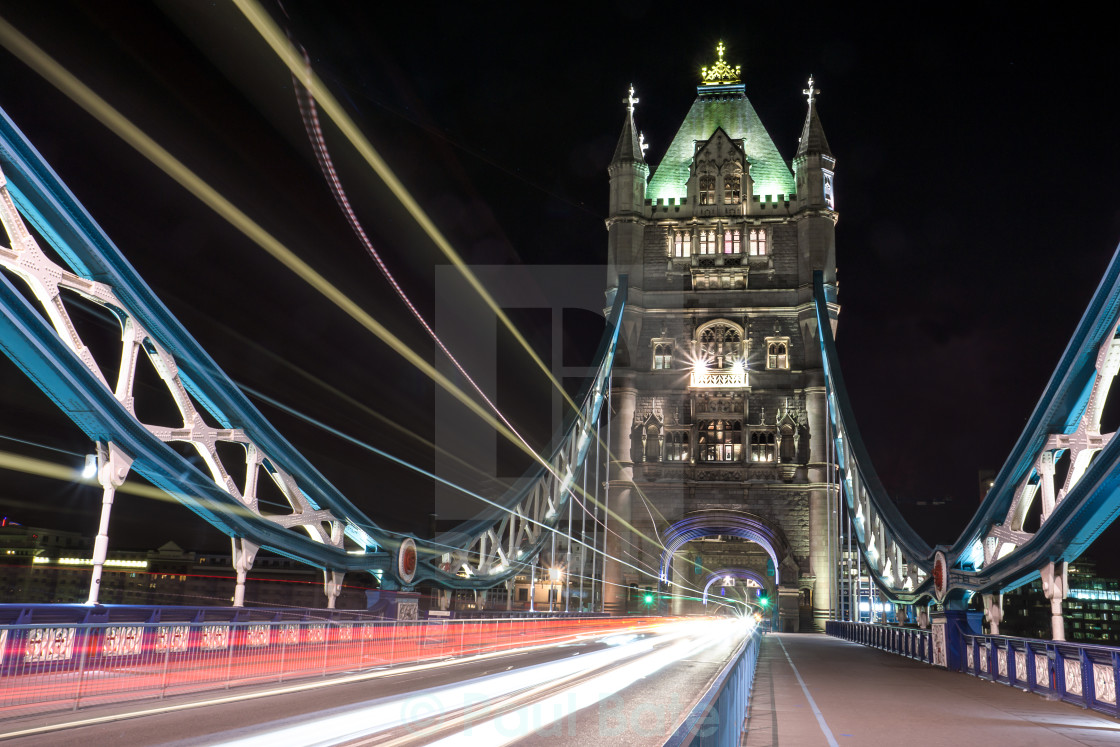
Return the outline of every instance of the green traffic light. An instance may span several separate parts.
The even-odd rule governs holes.
[[[769,603],[769,599],[766,597],[760,597],[759,601],[760,605],[764,608],[768,607]]]
[[[650,594],[646,594],[644,597],[644,602],[648,605],[653,603],[653,596]]]

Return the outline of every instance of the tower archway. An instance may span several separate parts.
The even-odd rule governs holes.
[[[691,512],[667,527],[662,534],[664,548],[660,560],[660,579],[666,583],[674,554],[689,541],[712,536],[731,536],[749,540],[757,544],[767,552],[773,564],[776,584],[780,583],[780,568],[783,561],[792,554],[781,530],[758,516],[744,512],[726,509],[708,509]]]
[[[771,586],[776,587],[776,583],[767,581],[762,575],[753,570],[740,568],[726,568],[710,572],[705,580],[702,597],[702,603],[707,606],[708,598],[708,593],[711,586],[725,578],[730,577],[748,582],[748,586],[752,582],[760,589],[771,591]]]

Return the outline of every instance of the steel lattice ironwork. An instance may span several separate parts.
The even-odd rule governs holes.
[[[819,273],[815,279],[815,298],[820,342],[826,368],[830,422],[845,506],[862,557],[879,589],[893,602],[912,603],[931,596],[939,601],[973,592],[981,592],[991,613],[992,596],[1042,576],[1046,595],[1054,602],[1065,596],[1064,564],[1075,560],[1120,513],[1120,447],[1110,433],[1100,433],[1101,417],[1120,361],[1120,254],[1118,249],[1028,422],[976,514],[955,544],[931,549],[903,519],[878,480],[856,426],[838,364],[830,319],[835,313],[835,288],[825,285]],[[1033,501],[1041,501],[1041,523],[1036,532],[1026,532],[1025,521]],[[1056,466],[1063,457],[1070,459],[1063,486],[1055,485]]]
[[[591,446],[606,394],[627,287],[621,282],[596,362],[597,369],[577,412],[571,415],[555,450],[527,489],[498,501],[502,508],[484,512],[436,542],[406,537],[383,530],[336,489],[259,412],[155,296],[117,248],[8,117],[0,111],[0,215],[11,244],[0,248],[0,348],[101,448],[101,484],[118,486],[132,469],[233,538],[235,565],[242,581],[260,546],[325,569],[328,597],[347,571],[382,571],[388,588],[428,581],[455,588],[487,589],[512,578],[537,556],[557,523]],[[69,308],[79,298],[108,310],[120,323],[122,344],[116,371],[104,371],[94,359],[71,320]],[[182,425],[167,427],[144,424],[136,416],[136,373],[143,357],[151,362],[182,416]],[[261,513],[257,492],[262,478],[273,481],[289,505],[287,513]],[[191,445],[205,463],[208,475],[169,446],[173,441]],[[244,460],[234,465],[223,459],[221,443],[243,448]],[[401,548],[415,547],[414,567],[402,573]],[[26,225],[30,224],[66,264],[54,262]],[[14,277],[25,283],[40,310],[11,284]]]

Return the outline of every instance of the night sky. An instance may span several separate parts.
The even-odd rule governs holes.
[[[564,3],[546,12],[532,4],[394,4],[313,2],[264,5],[308,51],[315,69],[465,259],[474,264],[602,264],[606,254],[607,166],[624,116],[623,96],[632,82],[640,99],[636,116],[655,166],[695,96],[698,73],[722,38],[729,63],[742,65],[747,94],[784,157],[792,157],[804,116],[806,79],[815,76],[822,121],[837,163],[837,247],[841,305],[838,345],[849,391],[868,449],[886,487],[930,544],[952,542],[978,504],[978,471],[1002,466],[1120,239],[1120,150],[1115,147],[1114,41],[1103,25],[1054,17],[1029,5],[979,5],[934,16],[868,15],[737,6],[734,13],[686,12],[683,4],[618,3],[585,14]],[[432,433],[432,390],[406,364],[4,50],[0,52],[0,104],[32,140],[149,284],[233,379],[410,461],[430,466],[432,451],[299,374],[293,365],[421,436]],[[390,291],[335,207],[302,130],[289,76],[232,6],[185,2],[146,4],[0,2],[0,13],[430,360],[432,346]],[[261,404],[262,411],[370,516],[396,529],[426,533],[431,489],[402,471]],[[394,273],[430,315],[435,266],[446,262],[333,128],[327,128],[328,143],[360,218]],[[1,511],[22,523],[95,530],[97,490],[5,472],[0,477]],[[80,453],[89,445],[6,358],[0,360],[0,435]],[[182,508],[121,497],[113,523],[122,544],[150,547],[172,538],[185,547],[223,546],[224,540]],[[0,448],[46,459],[81,459],[5,440]],[[571,329],[573,347],[593,347],[598,329]],[[521,412],[536,443],[547,440],[548,429]],[[532,378],[531,363],[513,358],[507,363]],[[911,506],[948,498],[936,513]],[[517,394],[506,394],[514,418],[520,413]],[[532,314],[521,316],[535,342]]]

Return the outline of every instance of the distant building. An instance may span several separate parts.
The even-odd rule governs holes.
[[[1096,576],[1094,560],[1084,557],[1070,564],[1067,573],[1069,593],[1063,604],[1066,639],[1072,642],[1117,645],[1120,640],[1120,580]],[[1051,635],[1050,604],[1043,594],[1040,580],[1003,595],[1003,620],[1000,630],[1001,634],[1033,638],[1049,639]]]
[[[103,571],[99,601],[105,604],[227,606],[232,602],[235,579],[230,555],[187,552],[171,541],[156,550],[111,550]],[[83,603],[88,599],[92,565],[92,540],[77,533],[9,523],[0,527],[0,595],[6,603]],[[246,584],[246,604],[256,606],[326,607],[321,571],[291,559],[260,554]],[[336,605],[341,609],[366,609],[366,588],[346,586]]]

